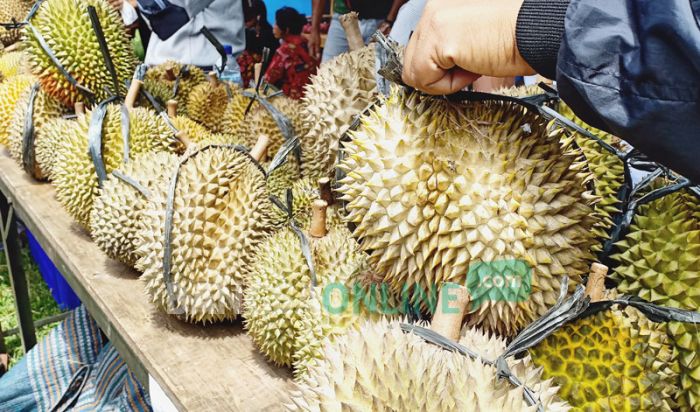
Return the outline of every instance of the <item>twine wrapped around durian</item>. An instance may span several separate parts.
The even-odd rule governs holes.
[[[40,85],[39,83],[35,83],[31,89],[28,101],[22,137],[22,164],[25,171],[29,174],[38,177],[35,153],[35,147],[34,106],[36,98]]]

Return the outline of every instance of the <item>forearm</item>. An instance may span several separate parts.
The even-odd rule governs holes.
[[[391,22],[395,22],[396,18],[397,18],[398,12],[401,7],[406,1],[407,0],[394,0],[392,4],[392,6],[387,16],[386,20]]]
[[[312,29],[317,30],[319,29],[323,15],[327,2],[327,0],[312,0]]]

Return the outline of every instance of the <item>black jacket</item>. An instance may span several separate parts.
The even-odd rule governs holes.
[[[519,15],[516,36],[521,55],[534,69],[551,78],[555,76],[561,97],[585,122],[621,137],[652,159],[691,179],[695,184],[700,182],[700,0],[525,0]]]

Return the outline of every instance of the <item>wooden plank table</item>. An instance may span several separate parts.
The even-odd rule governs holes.
[[[255,349],[249,337],[244,333],[240,322],[203,326],[191,325],[159,312],[148,302],[136,272],[125,266],[106,257],[90,239],[66,213],[54,197],[54,190],[51,185],[38,183],[22,171],[16,162],[10,158],[6,151],[0,150],[0,190],[12,204],[16,215],[34,235],[99,325],[143,385],[147,387],[149,376],[153,378],[179,410],[196,411],[280,410],[286,400],[291,381],[291,371],[270,365]]]

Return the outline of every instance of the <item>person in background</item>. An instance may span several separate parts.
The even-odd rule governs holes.
[[[262,52],[265,47],[270,49],[271,54],[274,54],[279,45],[279,41],[273,34],[273,30],[267,19],[267,11],[265,3],[261,0],[243,0],[243,7],[245,22],[246,49],[237,59],[240,67],[244,87],[249,87],[254,79],[254,64],[262,62]]]
[[[325,62],[340,54],[347,52],[349,48],[345,33],[339,20],[339,16],[355,10],[359,15],[361,32],[366,44],[374,32],[379,30],[388,35],[395,20],[399,9],[406,0],[334,0],[333,18],[330,25],[321,61]],[[309,46],[311,55],[320,58],[320,27],[321,19],[327,4],[327,0],[312,0],[312,25]]]
[[[243,11],[241,0],[130,0],[122,2],[121,11],[127,25],[133,24],[139,16],[134,11],[134,3],[147,22],[152,31],[144,63],[150,66],[161,64],[169,60],[174,60],[183,64],[195,65],[206,70],[211,70],[221,63],[221,57],[216,49],[200,31],[206,26],[222,45],[231,45],[234,56],[240,54],[245,49],[245,37]],[[113,4],[120,0],[112,0]]]
[[[277,50],[265,74],[265,80],[269,83],[274,85],[282,90],[284,94],[293,99],[300,99],[304,93],[304,87],[310,80],[310,76],[316,73],[318,61],[310,55],[307,41],[301,34],[307,18],[291,7],[283,7],[276,12],[276,23],[273,30],[276,38],[281,39],[281,45]]]

